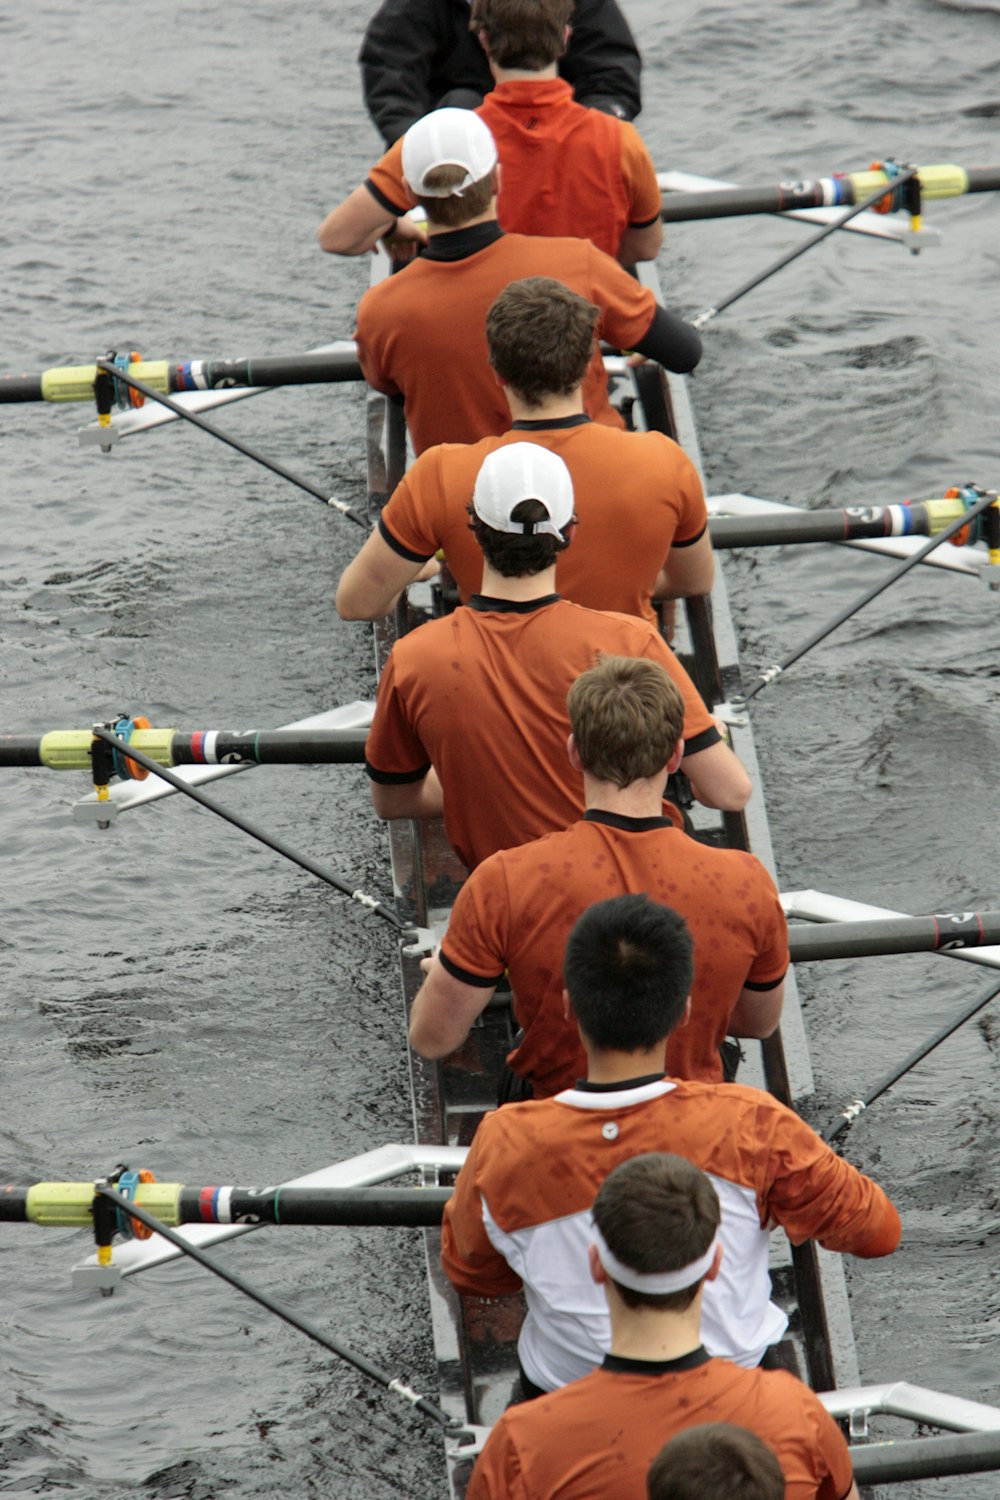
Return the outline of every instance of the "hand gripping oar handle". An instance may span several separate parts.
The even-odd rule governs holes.
[[[216,803],[202,792],[130,745],[126,747],[123,741],[102,725],[94,724],[93,735],[128,759],[134,761],[207,809],[381,917],[407,937],[411,937],[415,930],[380,900],[350,886],[318,862],[292,848],[279,838],[264,831],[248,820]]]
[[[228,1284],[373,1380],[437,1423],[453,1437],[457,1437],[462,1429],[460,1424],[426,1397],[415,1391],[401,1379],[393,1377],[365,1357],[321,1332],[315,1325],[253,1286],[242,1277],[228,1269],[106,1183],[95,1183],[95,1193],[115,1206],[127,1217],[136,1219]]]
[[[919,171],[918,167],[904,168],[900,173],[836,219],[760,273],[744,283],[730,295],[717,303],[706,308],[691,321],[696,329],[701,330],[722,311],[731,305],[863,212],[916,177]]]
[[[885,578],[862,595],[859,599],[806,641],[802,646],[765,670],[754,685],[744,692],[732,696],[733,703],[743,707],[766,686],[858,612],[924,559],[936,548],[956,534],[990,506],[997,502],[997,492],[990,491],[982,494],[978,500],[906,559]]]
[[[327,507],[335,509],[355,524],[367,529],[369,523],[345,503],[327,494],[309,481],[302,478],[275,461],[268,458],[253,448],[219,429],[171,398],[132,376],[108,359],[98,358],[96,366],[106,374],[138,391],[147,398],[162,405],[180,418],[187,421],[311,495]]]

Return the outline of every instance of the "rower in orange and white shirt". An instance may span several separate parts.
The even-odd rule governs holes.
[[[485,319],[489,361],[514,420],[511,432],[470,445],[445,444],[426,450],[404,476],[382,511],[376,528],[340,579],[335,603],[343,619],[377,619],[389,613],[400,591],[420,574],[425,564],[442,548],[464,604],[480,586],[483,557],[469,527],[468,504],[483,459],[499,446],[526,441],[538,443],[562,457],[571,475],[580,530],[557,561],[556,580],[561,596],[584,606],[656,619],[651,601],[710,592],[714,578],[714,562],[703,491],[696,467],[677,444],[660,431],[628,432],[589,420],[584,410],[583,384],[594,350],[598,308],[551,276],[513,282],[496,298]]]
[[[496,195],[499,184],[496,147],[489,129],[474,112],[446,108],[426,117],[408,131],[401,146],[405,176],[428,216],[429,246],[415,261],[373,287],[360,299],[355,333],[359,361],[368,384],[389,395],[403,395],[408,428],[416,453],[440,442],[469,442],[510,429],[510,411],[489,365],[485,330],[486,314],[498,294],[511,282],[533,275],[553,276],[599,308],[597,335],[620,349],[630,349],[682,374],[694,368],[701,356],[701,338],[693,327],[657,304],[654,295],[587,240],[506,234],[496,220]],[[584,381],[585,411],[595,420],[621,429],[624,420],[610,404],[603,362],[596,347]]]
[[[900,1216],[878,1186],[833,1152],[805,1122],[769,1094],[736,1084],[706,1084],[663,1077],[664,1039],[687,1018],[693,966],[691,938],[681,917],[640,894],[598,902],[577,921],[567,946],[562,972],[588,1060],[587,1079],[551,1098],[511,1104],[483,1118],[443,1216],[442,1262],[458,1291],[487,1297],[523,1290],[528,1309],[518,1342],[526,1395],[553,1390],[592,1371],[611,1344],[607,1307],[590,1274],[591,1206],[604,1179],[623,1162],[644,1153],[668,1151],[693,1163],[709,1176],[721,1202],[721,1266],[705,1290],[700,1334],[707,1351],[751,1368],[783,1333],[788,1319],[770,1297],[768,1245],[771,1226],[781,1226],[794,1245],[813,1238],[827,1249],[871,1258],[890,1254],[900,1241]]]
[[[739,809],[752,790],[744,768],[725,742],[689,677],[654,627],[641,619],[585,609],[560,599],[554,588],[556,557],[569,543],[575,521],[572,484],[563,461],[537,444],[521,443],[500,448],[486,458],[475,485],[472,521],[483,556],[482,592],[448,616],[428,622],[396,641],[383,671],[366,748],[366,764],[376,813],[385,818],[443,818],[449,842],[469,869],[494,852],[567,826],[583,812],[583,780],[565,756],[570,727],[565,698],[571,683],[601,654],[646,657],[661,664],[683,694],[685,750],[681,765],[697,798],[708,805]]]
[[[690,837],[664,813],[666,779],[683,758],[683,698],[661,665],[650,660],[606,657],[574,681],[566,700],[572,733],[568,749],[569,764],[582,771],[586,813],[564,830],[494,854],[474,869],[457,896],[438,954],[426,963],[427,975],[410,1012],[410,1042],[421,1055],[439,1059],[457,1050],[507,972],[519,1034],[508,1064],[539,1098],[572,1086],[586,1071],[586,1058],[575,1022],[563,1004],[563,954],[574,923],[594,900],[640,891],[683,915],[694,941],[695,965],[690,1020],[670,1034],[664,1065],[672,1077],[721,1083],[724,1071],[719,1050],[727,1034],[764,1039],[779,1026],[788,961],[787,926],[777,890],[762,863],[749,852],[713,847]]]
[[[730,1462],[730,1473],[739,1474],[738,1494],[782,1496],[787,1500],[859,1500],[848,1449],[840,1429],[814,1393],[786,1370],[748,1370],[706,1352],[701,1333],[703,1306],[724,1271],[728,1253],[723,1231],[726,1208],[709,1177],[689,1162],[669,1153],[632,1156],[609,1172],[596,1196],[585,1251],[588,1276],[606,1300],[610,1323],[610,1350],[597,1370],[553,1393],[509,1407],[493,1429],[471,1475],[466,1500],[604,1500],[647,1500],[647,1472],[665,1439],[685,1434],[689,1472],[698,1475],[698,1434],[718,1435],[718,1423],[737,1424],[765,1444],[750,1472],[778,1473],[761,1488],[746,1484],[745,1464]],[[650,1495],[678,1493],[670,1483],[669,1446],[650,1476]],[[679,1493],[723,1496],[727,1489],[706,1489],[703,1466],[699,1481]]]
[[[498,218],[503,230],[529,235],[588,238],[598,249],[628,265],[655,257],[662,243],[661,192],[650,156],[636,128],[626,121],[576,103],[571,86],[558,77],[558,64],[569,39],[573,0],[538,0],[529,8],[520,0],[473,0],[469,22],[486,52],[496,85],[476,110],[494,135],[503,167],[498,204]],[[317,233],[323,250],[346,255],[364,254],[389,232],[389,248],[405,259],[427,236],[406,216],[418,199],[398,140],[373,168],[365,182],[329,213]]]

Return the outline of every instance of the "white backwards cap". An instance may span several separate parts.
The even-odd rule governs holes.
[[[497,531],[515,534],[546,534],[561,538],[564,529],[573,518],[574,500],[572,481],[566,465],[557,455],[535,443],[519,442],[498,448],[487,456],[478,474],[473,495],[473,511],[485,525]],[[548,518],[534,523],[511,520],[511,513],[521,501],[527,499],[539,500],[548,510]]]
[[[439,197],[458,196],[469,186],[487,176],[497,163],[496,145],[488,127],[477,114],[469,110],[447,107],[432,112],[415,123],[404,135],[402,149],[402,171],[415,197]],[[435,188],[426,186],[426,176],[441,166],[457,166],[465,169],[466,175],[462,182],[450,188]]]

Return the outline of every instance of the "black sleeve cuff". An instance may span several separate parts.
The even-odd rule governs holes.
[[[658,222],[661,216],[659,212],[644,221],[629,221],[629,228],[642,229],[649,227]]]
[[[414,783],[423,780],[429,773],[431,769],[431,762],[427,762],[421,767],[415,770],[403,772],[390,772],[382,771],[375,767],[366,759],[364,763],[366,772],[370,780],[383,785],[397,785]]]
[[[709,748],[714,744],[722,742],[722,736],[714,724],[698,735],[684,741],[685,755],[695,754]]]
[[[395,553],[410,562],[424,564],[432,557],[435,553],[426,554],[415,552],[407,548],[394,537],[380,514],[377,525],[380,536]]]
[[[690,546],[700,540],[707,530],[707,523],[693,536],[683,540],[673,539],[671,542],[671,548],[680,549]]]
[[[450,960],[441,948],[438,953],[438,957],[442,965],[449,974],[457,980],[468,985],[485,988],[495,988],[503,977],[503,971],[495,976],[484,976],[473,973],[464,969]]]
[[[777,978],[766,982],[760,982],[746,981],[743,987],[746,990],[763,993],[773,990],[783,983],[787,971]]]
[[[366,179],[364,185],[379,205],[383,207],[394,219],[408,213],[408,205],[400,206],[394,203],[374,185],[370,179]]]
[[[698,331],[689,323],[658,305],[655,309],[650,325],[642,339],[636,342],[635,351],[655,361],[671,372],[681,374],[689,373],[697,366],[702,354],[702,342]]]

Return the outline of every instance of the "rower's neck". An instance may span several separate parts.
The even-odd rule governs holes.
[[[556,570],[554,565],[537,574],[520,577],[507,577],[493,570],[484,559],[482,583],[480,591],[484,596],[519,603],[528,602],[556,593]]]
[[[493,59],[488,58],[490,69],[497,84],[520,81],[531,81],[536,82],[558,78],[558,63],[554,62],[547,66],[540,69],[510,69],[499,66]]]
[[[625,1052],[611,1049],[599,1049],[592,1044],[585,1034],[581,1033],[581,1039],[588,1059],[587,1082],[595,1084],[618,1084],[663,1073],[665,1056],[666,1037],[659,1041],[651,1048]]]
[[[612,1286],[606,1286],[611,1325],[611,1353],[619,1357],[649,1361],[676,1360],[702,1347],[700,1334],[702,1292],[700,1288],[689,1307],[681,1311],[656,1310],[648,1307],[628,1308]]]
[[[489,208],[482,214],[464,221],[461,225],[447,225],[435,223],[429,213],[427,217],[427,233],[430,238],[439,235],[453,233],[457,230],[465,231],[481,224],[490,222],[495,220],[497,216],[496,207],[496,198],[491,200]]]
[[[621,788],[613,782],[601,780],[584,771],[585,809],[610,813],[623,817],[643,819],[663,816],[662,802],[668,773],[665,767],[657,776],[639,779]]]
[[[583,414],[584,408],[582,386],[577,387],[567,395],[559,394],[545,394],[538,403],[530,403],[513,387],[505,383],[502,387],[511,412],[512,421],[552,421]]]

